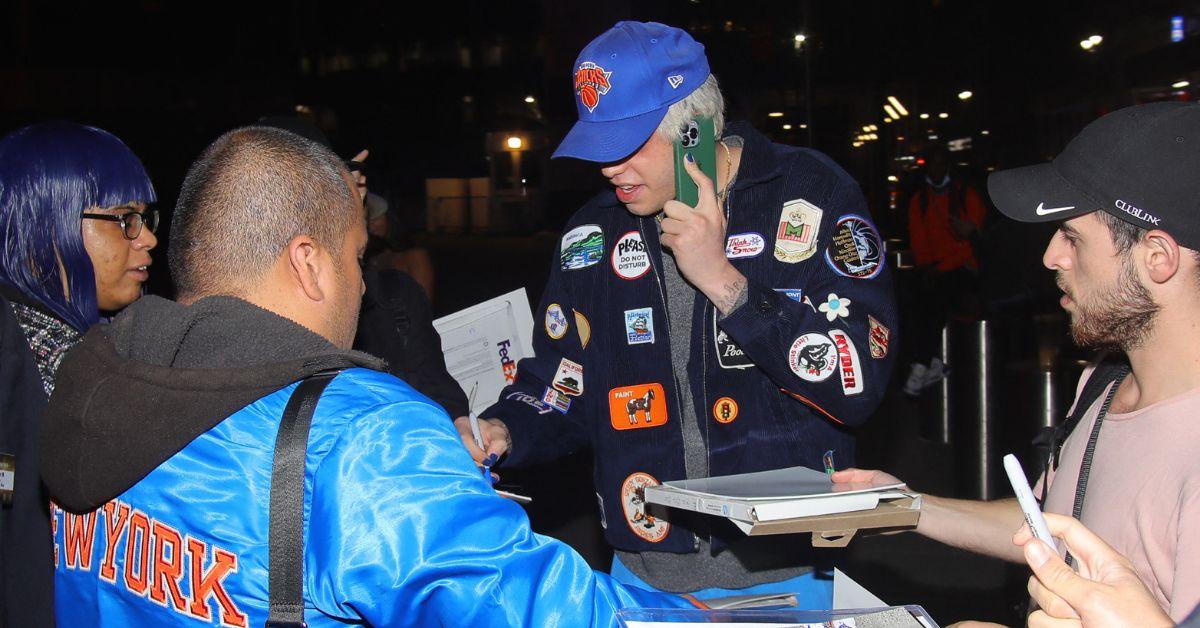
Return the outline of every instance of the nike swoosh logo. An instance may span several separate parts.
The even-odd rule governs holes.
[[[1076,208],[1073,206],[1069,206],[1053,208],[1044,208],[1044,203],[1039,203],[1035,211],[1038,216],[1042,216],[1073,209]]]

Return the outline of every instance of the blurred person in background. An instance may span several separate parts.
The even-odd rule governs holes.
[[[976,190],[953,174],[948,150],[940,144],[933,144],[926,150],[923,182],[911,198],[908,213],[908,228],[916,264],[916,293],[908,327],[912,331],[906,352],[912,360],[903,390],[909,396],[918,397],[922,390],[938,382],[946,375],[947,367],[940,358],[940,333],[952,314],[978,313],[976,292],[979,264],[976,253],[976,243],[986,215],[984,203]]]
[[[120,139],[98,128],[65,122],[36,124],[17,130],[0,140],[0,223],[4,244],[0,252],[0,414],[0,455],[15,466],[14,485],[0,501],[0,626],[53,626],[53,567],[49,499],[39,479],[37,448],[41,417],[63,357],[102,316],[120,310],[140,297],[151,262],[150,252],[156,245],[157,212],[146,207],[156,200],[155,191],[140,161]]]

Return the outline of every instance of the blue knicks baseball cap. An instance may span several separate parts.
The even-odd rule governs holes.
[[[621,21],[590,43],[580,53],[574,66],[573,81],[579,118],[551,157],[570,157],[597,162],[617,161],[635,152],[655,131],[671,105],[683,99],[703,84],[710,72],[703,45],[697,42],[684,30],[652,22]]]

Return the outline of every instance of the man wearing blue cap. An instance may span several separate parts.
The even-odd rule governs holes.
[[[851,464],[855,442],[847,427],[862,424],[879,403],[892,368],[889,346],[896,319],[890,275],[883,260],[883,247],[856,182],[822,153],[774,144],[744,123],[725,129],[723,98],[700,45],[682,30],[654,23],[621,22],[586,46],[574,66],[574,84],[580,118],[553,155],[597,162],[614,189],[596,195],[569,220],[540,308],[545,317],[544,333],[535,334],[536,358],[521,360],[516,380],[485,413],[484,451],[475,446],[465,421],[458,426],[477,461],[507,453],[509,466],[547,461],[582,447],[592,447],[596,458],[595,484],[607,540],[617,549],[612,572],[621,581],[674,592],[727,593],[783,591],[800,592],[803,606],[828,608],[832,583],[817,566],[829,560],[796,540],[747,538],[726,520],[674,510],[666,520],[644,506],[641,489],[665,481],[749,472],[800,465],[823,470],[822,456],[831,449],[838,464]],[[675,200],[673,144],[696,117],[712,119],[718,141],[715,183],[690,161],[686,168],[700,190],[696,208]]]

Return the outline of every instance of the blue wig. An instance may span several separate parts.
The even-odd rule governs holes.
[[[111,207],[134,202],[153,203],[156,194],[141,162],[120,139],[101,129],[68,122],[50,122],[23,127],[0,140],[0,280],[51,311],[82,332],[100,320],[93,265],[83,244],[81,212],[93,207]],[[60,259],[69,285],[64,289],[59,268]]]

